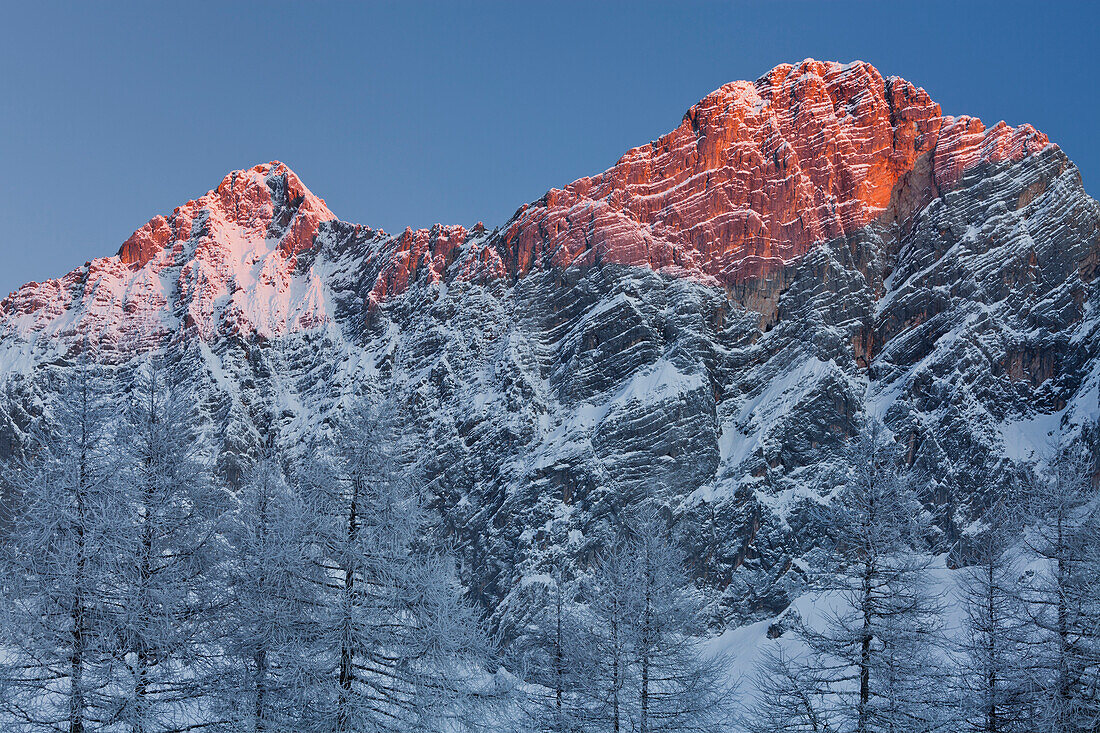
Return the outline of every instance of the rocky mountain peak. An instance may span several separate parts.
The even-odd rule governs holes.
[[[21,446],[54,376],[70,368],[73,347],[88,344],[101,361],[125,366],[146,348],[163,349],[204,420],[201,449],[226,477],[240,476],[273,434],[293,458],[350,403],[387,394],[409,409],[410,432],[431,446],[422,475],[459,549],[466,587],[499,619],[526,607],[527,578],[544,577],[568,557],[583,567],[603,546],[621,509],[643,495],[656,495],[679,524],[697,575],[721,621],[780,611],[805,579],[798,559],[816,540],[813,518],[844,470],[848,441],[870,417],[883,422],[906,451],[906,461],[937,480],[926,502],[945,543],[964,542],[991,497],[1024,481],[1051,441],[1100,440],[1100,205],[1086,194],[1074,164],[1034,128],[945,115],[924,90],[863,63],[806,62],[778,66],[754,82],[728,83],[693,106],[669,134],[628,152],[609,170],[550,191],[499,228],[440,226],[392,234],[339,220],[280,162],[232,173],[214,190],[141,228],[115,256],[96,259],[55,280],[29,284],[0,302],[0,381],[10,398],[0,409],[0,446]]]
[[[196,226],[212,226],[226,235],[220,238],[215,235],[212,244],[229,248],[239,247],[242,242],[277,239],[281,250],[287,254],[295,254],[310,247],[320,222],[336,218],[323,200],[312,193],[292,170],[282,162],[273,161],[245,170],[231,171],[212,191],[177,208],[168,216],[156,216],[139,229],[121,246],[118,255],[122,263],[143,266],[163,252],[188,240]]]
[[[498,232],[444,225],[392,236],[362,226],[357,277],[369,279],[362,301],[371,308],[406,291],[414,281],[516,279],[535,269],[585,268],[600,264],[637,266],[711,285],[740,288],[740,302],[773,320],[783,283],[782,271],[821,243],[848,236],[876,221],[901,222],[957,185],[964,173],[980,165],[1016,161],[1051,147],[1047,138],[1029,125],[985,127],[977,118],[946,116],[925,91],[898,77],[885,77],[869,64],[808,61],[777,66],[754,82],[732,81],[691,106],[676,129],[651,143],[630,150],[609,170],[550,191],[538,201],[525,206]],[[126,240],[115,257],[97,259],[58,280],[28,284],[0,303],[0,325],[21,334],[45,331],[93,338],[188,332],[207,340],[226,333],[276,335],[330,321],[320,275],[298,255],[312,249],[322,223],[336,218],[284,163],[274,161],[228,174],[215,189],[163,216],[154,217]]]
[[[127,351],[174,333],[193,333],[205,341],[226,333],[267,336],[314,326],[327,320],[318,279],[311,273],[300,273],[296,257],[313,246],[320,223],[336,218],[322,199],[313,194],[285,164],[275,161],[228,173],[214,190],[173,210],[172,214],[156,216],[133,233],[113,257],[96,258],[56,280],[27,284],[0,302],[0,322],[3,332],[28,336],[35,333],[96,344],[108,350]]]
[[[944,116],[927,92],[898,77],[886,78],[864,61],[845,64],[808,59],[796,65],[781,64],[754,82],[739,81],[724,85],[688,110],[678,128],[650,144],[631,149],[608,171],[553,190],[514,219],[505,235],[514,269],[521,273],[538,264],[564,265],[603,262],[644,266],[717,284],[761,278],[804,254],[814,244],[849,234],[883,215],[903,191],[910,212],[956,183],[962,172],[979,164],[1015,160],[1044,149],[1050,141],[1027,124],[1016,129],[1001,123],[987,130],[977,118]]]

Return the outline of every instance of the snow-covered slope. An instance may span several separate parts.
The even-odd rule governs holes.
[[[810,62],[779,66],[757,81],[727,84],[690,109],[676,131],[628,153],[607,172],[549,192],[499,228],[442,226],[394,235],[339,220],[281,163],[230,173],[215,190],[138,230],[115,257],[96,259],[57,280],[27,285],[0,302],[0,377],[7,389],[0,449],[16,449],[50,375],[85,350],[112,364],[165,348],[207,416],[206,447],[230,479],[271,431],[293,456],[302,438],[354,394],[370,389],[404,394],[424,435],[424,474],[461,552],[463,577],[474,594],[506,621],[513,591],[560,553],[583,562],[605,540],[614,513],[641,495],[656,495],[669,504],[719,619],[779,610],[801,580],[793,558],[814,541],[803,511],[830,491],[837,449],[866,415],[881,417],[935,483],[927,497],[942,531],[953,538],[980,513],[984,498],[1025,474],[1049,442],[1094,435],[1100,389],[1100,206],[1083,192],[1079,173],[1059,148],[1033,129],[945,116],[923,90],[868,65]]]

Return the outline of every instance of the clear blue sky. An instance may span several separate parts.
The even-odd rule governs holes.
[[[606,169],[624,152],[675,127],[688,106],[727,81],[755,78],[778,63],[804,59],[864,60],[926,88],[948,113],[1037,125],[1078,163],[1090,192],[1100,191],[1098,7],[1086,2],[810,2],[727,3],[471,2],[366,4],[309,2],[125,3],[0,2],[0,295],[25,281],[58,275],[92,257],[109,254],[142,222],[214,187],[227,171],[272,159],[284,160],[341,218],[395,231],[437,222],[502,224],[519,205],[575,178]]]

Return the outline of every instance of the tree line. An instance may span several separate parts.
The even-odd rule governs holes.
[[[932,583],[933,551],[928,513],[918,499],[922,477],[903,468],[903,455],[880,426],[871,425],[850,447],[846,479],[818,516],[824,551],[810,572],[824,610],[816,623],[802,622],[795,613],[789,624],[794,645],[772,644],[754,673],[755,698],[742,722],[752,733],[839,733],[969,731],[980,733],[1068,733],[1100,730],[1100,496],[1094,486],[1095,458],[1089,450],[1052,452],[1046,470],[1014,494],[993,496],[981,522],[965,531],[964,565],[949,574],[951,582]]]
[[[7,731],[174,733],[193,731],[347,732],[492,730],[537,733],[794,732],[1087,731],[1100,725],[1100,551],[1097,497],[1088,456],[1059,454],[1035,485],[996,500],[967,537],[968,561],[950,598],[928,580],[935,552],[918,481],[883,430],[873,425],[854,441],[835,489],[813,515],[819,549],[803,558],[804,570],[825,611],[817,622],[802,623],[791,609],[756,665],[739,670],[732,655],[707,642],[703,596],[691,578],[667,508],[649,498],[621,510],[605,548],[580,567],[560,550],[512,596],[519,621],[504,633],[490,630],[480,610],[468,601],[417,476],[421,447],[392,399],[349,402],[328,427],[307,438],[302,456],[291,462],[271,435],[234,486],[212,469],[193,404],[164,366],[153,360],[120,380],[81,363],[53,390],[21,453],[0,466],[6,501],[0,560],[0,729]]]
[[[348,404],[328,431],[308,437],[304,459],[288,461],[271,436],[234,487],[212,470],[213,457],[203,455],[194,405],[162,364],[152,361],[120,379],[83,362],[54,388],[21,454],[1,465],[6,515],[0,552],[0,730],[11,731],[174,733],[189,731],[346,732],[500,730],[671,730],[715,717],[704,703],[719,698],[722,669],[698,659],[697,598],[683,573],[682,560],[657,514],[640,510],[592,576],[601,596],[589,605],[583,634],[574,611],[582,601],[560,582],[534,611],[509,657],[458,583],[456,570],[416,479],[417,444],[391,399]]]
[[[121,397],[104,388],[104,381],[86,364],[58,390],[23,457],[3,467],[10,508],[2,552],[0,689],[5,731],[289,731],[443,730],[475,717],[474,700],[493,648],[475,609],[465,602],[447,557],[426,543],[430,518],[405,475],[396,425],[381,411],[353,406],[334,439],[314,445],[309,462],[290,472],[270,441],[235,491],[212,475],[196,447],[199,443],[185,395],[153,364],[135,374]]]

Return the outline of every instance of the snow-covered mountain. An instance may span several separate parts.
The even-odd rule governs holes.
[[[659,496],[674,516],[719,621],[782,609],[801,580],[795,558],[815,540],[806,507],[831,495],[837,451],[868,415],[882,419],[933,483],[926,499],[947,539],[963,538],[990,494],[1023,477],[1051,442],[1095,438],[1100,381],[1100,205],[1086,194],[1074,164],[1037,130],[944,115],[924,90],[863,63],[806,62],[778,66],[756,81],[726,84],[689,109],[675,131],[626,153],[612,169],[550,191],[498,228],[441,226],[396,235],[339,220],[282,162],[230,173],[213,191],[143,225],[112,257],[95,259],[55,280],[27,284],[0,302],[0,378],[6,389],[0,449],[16,451],[52,372],[69,368],[80,351],[114,365],[164,348],[203,408],[207,452],[231,480],[271,433],[293,456],[305,436],[363,390],[402,395],[424,435],[424,475],[461,554],[463,580],[500,620],[522,608],[522,581],[563,556],[584,563],[606,539],[615,514],[641,496]]]

